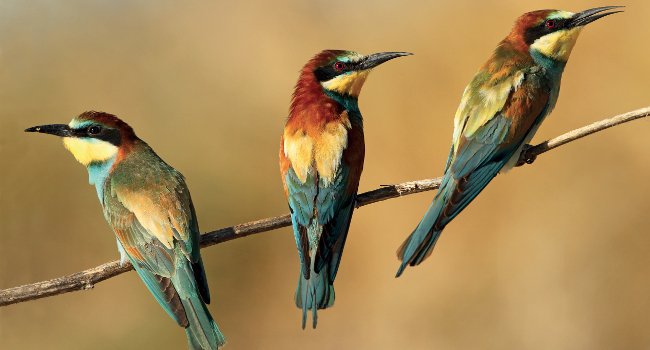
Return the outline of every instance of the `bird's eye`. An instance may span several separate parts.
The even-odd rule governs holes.
[[[545,22],[545,27],[548,29],[554,29],[556,26],[556,22],[554,20],[550,19]]]
[[[334,69],[339,72],[343,71],[346,67],[346,66],[343,62],[337,61],[333,66]]]
[[[96,135],[100,133],[102,130],[103,129],[99,126],[95,125],[91,126],[87,129],[88,134],[92,135]]]

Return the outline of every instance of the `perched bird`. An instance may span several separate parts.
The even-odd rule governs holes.
[[[555,10],[542,10],[527,13],[518,18],[510,34],[502,41],[466,88],[455,116],[453,142],[440,189],[421,221],[397,252],[401,263],[396,276],[401,275],[407,265],[414,266],[419,264],[430,255],[441,232],[487,185],[501,171],[506,171],[516,164],[522,151],[527,145],[544,119],[554,108],[559,93],[561,77],[570,54],[582,29],[585,25],[605,16],[622,11],[609,11],[619,6],[610,6],[591,9],[578,13]]]
[[[127,257],[147,287],[161,306],[186,332],[190,348],[199,350],[216,349],[224,344],[224,338],[205,305],[210,302],[208,285],[200,253],[199,240],[200,233],[196,216],[188,188],[182,175],[166,163],[143,141],[138,138],[130,126],[115,116],[107,113],[90,111],[77,116],[68,125],[62,124],[46,125],[29,128],[24,131],[50,134],[62,137],[64,145],[80,163],[87,167],[90,184],[94,185],[106,219],[116,235],[118,248],[123,263]]]
[[[317,323],[317,310],[332,306],[334,302],[333,282],[336,276],[355,204],[355,199],[363,166],[365,149],[362,118],[357,102],[360,91],[371,69],[391,59],[411,54],[400,52],[387,52],[363,56],[355,52],[338,50],[325,50],[315,56],[303,67],[294,91],[288,119],[284,129],[279,152],[281,175],[290,209],[294,234],[300,258],[301,269],[295,297],[296,305],[302,309],[302,328],[306,325],[307,309],[312,311],[313,328]]]

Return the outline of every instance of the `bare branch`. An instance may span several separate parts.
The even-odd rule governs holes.
[[[650,107],[645,107],[593,123],[588,125],[571,131],[547,141],[541,143],[528,149],[520,158],[522,160],[533,158],[541,154],[568,143],[606,129],[628,122],[646,117],[650,115]]]
[[[26,301],[38,299],[69,292],[90,289],[97,283],[133,269],[130,263],[120,266],[119,261],[113,261],[84,271],[49,280],[21,286],[0,290],[0,306],[5,306]],[[530,148],[523,152],[520,161],[520,165],[532,160],[541,154],[568,143],[614,126],[645,117],[650,116],[650,106],[597,122],[574,130]],[[203,234],[201,238],[201,246],[205,247],[263,232],[267,232],[279,228],[290,226],[291,220],[289,214],[245,223]],[[360,194],[357,198],[356,208],[389,199],[437,189],[441,183],[441,178],[421,180],[386,186]]]

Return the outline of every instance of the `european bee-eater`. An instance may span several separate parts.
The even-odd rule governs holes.
[[[622,11],[610,11],[618,6],[595,8],[578,13],[556,10],[543,10],[526,13],[518,18],[511,32],[497,47],[492,55],[475,76],[465,90],[455,116],[453,142],[440,189],[421,221],[397,252],[401,263],[396,276],[401,275],[407,265],[414,266],[419,264],[430,255],[441,232],[487,185],[501,171],[507,171],[516,164],[523,149],[532,138],[545,117],[553,110],[558,97],[562,73],[572,50],[581,31],[585,25],[605,16]]]
[[[190,349],[216,349],[224,344],[224,338],[206,307],[210,300],[208,285],[200,253],[199,242],[200,233],[196,216],[188,188],[182,175],[164,161],[143,141],[137,137],[129,125],[111,114],[91,111],[80,115],[67,124],[46,125],[29,128],[24,131],[50,134],[62,137],[64,145],[80,163],[87,167],[90,184],[95,186],[106,219],[116,235],[118,248],[123,263],[127,257],[147,287],[161,306],[186,332]]]
[[[364,56],[355,52],[338,50],[325,50],[315,56],[303,67],[294,91],[289,114],[281,141],[279,156],[282,179],[291,214],[295,239],[300,257],[301,269],[295,297],[296,305],[302,309],[302,328],[306,325],[307,309],[312,311],[313,328],[317,323],[317,310],[333,306],[335,296],[333,286],[339,265],[355,204],[355,199],[363,166],[365,150],[362,118],[358,105],[358,96],[368,75],[373,68],[391,59],[411,54],[400,52],[386,52]]]

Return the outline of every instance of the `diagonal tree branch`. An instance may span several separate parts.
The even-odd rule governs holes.
[[[0,306],[4,306],[70,292],[91,289],[97,283],[133,269],[130,263],[121,266],[117,260],[83,271],[49,280],[21,286],[0,290]],[[530,163],[539,155],[565,144],[620,124],[646,117],[650,115],[650,106],[607,119],[579,128],[537,145],[526,149],[521,155],[519,165]],[[245,223],[209,232],[202,235],[201,240],[201,247],[205,247],[291,225],[289,214]],[[437,189],[441,183],[441,178],[431,179],[407,182],[395,185],[384,186],[374,190],[360,194],[357,198],[356,208],[389,199]]]

